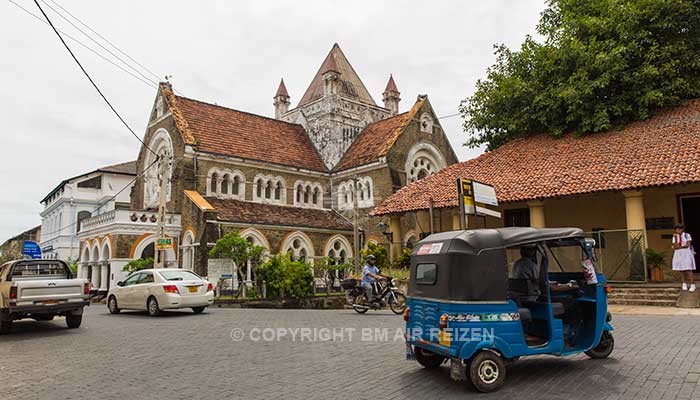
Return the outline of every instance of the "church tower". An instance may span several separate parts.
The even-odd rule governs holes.
[[[281,119],[282,115],[288,111],[290,103],[290,97],[288,93],[285,85],[283,79],[281,79],[279,86],[275,95],[273,98],[274,99],[275,115],[275,119]]]
[[[385,108],[390,110],[392,116],[396,115],[398,114],[400,98],[400,93],[398,90],[392,75],[390,73],[390,77],[385,90],[383,94],[383,100]]]
[[[390,117],[393,114],[391,110],[377,105],[336,42],[329,52],[301,99],[295,108],[282,113],[281,120],[303,125],[312,142],[318,151],[327,168],[332,169],[340,160],[357,135],[370,123]],[[395,108],[398,110],[398,99]]]

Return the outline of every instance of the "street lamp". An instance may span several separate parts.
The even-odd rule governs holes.
[[[393,232],[391,232],[387,230],[389,227],[384,221],[380,221],[377,225],[383,235],[386,237],[390,244],[393,244]]]

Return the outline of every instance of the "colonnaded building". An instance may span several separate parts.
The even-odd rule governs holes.
[[[175,247],[166,256],[167,265],[191,269],[207,276],[208,249],[224,234],[235,230],[270,253],[289,252],[293,257],[310,261],[327,256],[343,262],[354,257],[352,220],[357,206],[357,219],[365,240],[389,246],[388,237],[377,225],[380,220],[369,216],[369,210],[408,183],[432,174],[458,161],[426,95],[419,95],[406,112],[400,112],[400,93],[391,75],[382,96],[383,107],[376,103],[339,47],[335,43],[296,106],[290,109],[291,99],[282,80],[274,97],[274,119],[179,96],[167,82],[159,85],[144,139],[149,148],[142,147],[137,160],[138,178],[132,189],[130,207],[118,208],[82,221],[79,233],[81,248],[79,275],[90,278],[102,293],[124,276],[122,268],[129,260],[153,257],[159,185],[156,167],[151,167],[159,154],[172,157],[172,165],[168,172],[166,233],[174,239]],[[415,241],[415,219],[408,217],[401,220],[403,235],[390,238],[395,244]]]

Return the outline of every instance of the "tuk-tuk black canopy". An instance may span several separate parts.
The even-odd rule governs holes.
[[[483,229],[446,232],[430,235],[415,245],[411,261],[411,272],[408,290],[409,296],[459,301],[507,301],[508,284],[506,248],[541,242],[550,242],[570,239],[575,240],[584,238],[583,230],[576,228],[541,228],[519,227],[515,228]]]

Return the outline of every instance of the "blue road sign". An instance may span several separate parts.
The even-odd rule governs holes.
[[[30,257],[33,259],[40,259],[41,257],[41,249],[39,245],[35,242],[31,241],[24,241],[22,254]]]

